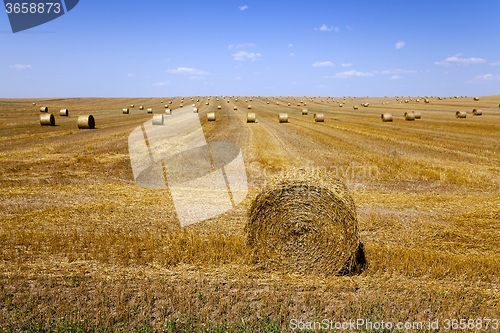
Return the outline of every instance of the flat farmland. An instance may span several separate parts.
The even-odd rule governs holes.
[[[35,323],[41,327],[64,325],[107,331],[128,330],[276,332],[291,330],[291,319],[304,322],[328,320],[343,322],[353,320],[425,323],[439,321],[439,330],[445,331],[445,319],[500,319],[500,96],[430,98],[428,103],[417,97],[307,97],[195,96],[191,97],[35,99],[0,99],[0,327],[13,331]],[[366,262],[361,273],[339,276],[326,276],[262,270],[251,260],[244,229],[250,204],[267,180],[280,171],[302,167],[329,170],[347,185],[355,202]],[[153,113],[163,113],[167,104],[173,110],[196,103],[206,142],[232,142],[240,146],[245,164],[249,189],[247,198],[228,213],[181,229],[169,190],[150,190],[135,185],[128,148],[128,137],[133,130],[153,117],[146,110],[153,107]],[[77,117],[90,114],[95,117],[96,130],[77,129]],[[55,116],[56,126],[40,126],[40,109],[43,105]],[[422,118],[406,122],[404,112],[419,111]],[[288,113],[289,123],[278,123],[278,113]],[[257,123],[246,123],[247,112],[255,112]],[[392,113],[393,122],[382,122],[381,113]],[[314,113],[323,113],[325,122],[315,122]],[[215,122],[206,121],[209,111],[217,114]],[[455,118],[456,111],[466,111],[467,118]],[[69,117],[59,116],[59,109],[69,109]],[[472,115],[473,109],[483,110],[481,116]],[[130,108],[130,114],[123,114],[122,108]],[[417,324],[411,330],[422,331]]]

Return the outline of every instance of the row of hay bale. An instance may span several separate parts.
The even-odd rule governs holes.
[[[78,117],[77,121],[77,125],[79,129],[94,129],[95,127],[95,120],[93,116],[91,115],[83,115]],[[42,114],[44,115],[40,115],[40,122],[41,126],[55,126],[55,118],[53,114]]]
[[[69,113],[68,109],[61,109],[59,114],[61,115],[59,116],[69,116]],[[41,107],[40,110],[40,112],[47,113],[48,111],[48,107]]]

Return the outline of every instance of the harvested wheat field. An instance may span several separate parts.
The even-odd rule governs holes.
[[[394,98],[295,97],[251,96],[225,97],[229,103],[209,103],[209,97],[196,97],[198,112],[179,110],[182,97],[168,97],[172,113],[163,115],[165,121],[184,111],[199,117],[206,142],[230,142],[240,146],[248,183],[248,194],[243,201],[222,215],[181,228],[170,190],[141,188],[135,184],[128,147],[128,135],[154,116],[147,109],[163,110],[161,98],[0,99],[0,301],[0,327],[18,328],[33,323],[47,328],[70,323],[87,330],[115,331],[162,330],[172,332],[284,332],[292,329],[294,320],[320,322],[325,319],[340,323],[356,320],[413,323],[405,331],[429,331],[429,323],[439,321],[438,331],[446,331],[446,319],[483,320],[484,327],[476,331],[496,332],[491,323],[486,330],[486,320],[500,317],[500,96],[484,96],[453,99],[426,98],[430,103],[417,103],[415,96],[405,104]],[[316,173],[313,197],[274,196],[271,186],[298,184],[307,190],[308,178],[293,176],[301,167]],[[55,126],[40,126],[40,106],[53,110],[70,109],[68,116],[58,117]],[[93,115],[96,129],[78,129],[77,118],[83,115]],[[483,110],[480,117],[455,118],[455,111]],[[247,124],[248,99],[259,122]],[[414,111],[423,115],[418,121],[405,121],[404,113]],[[288,113],[288,124],[278,123],[278,113]],[[132,108],[124,116],[123,105],[142,105],[144,109]],[[303,106],[294,104],[307,99],[308,114],[303,116]],[[392,123],[379,120],[383,113],[392,114]],[[316,122],[313,115],[322,113],[325,122]],[[326,245],[341,239],[334,251]],[[369,108],[352,108],[363,103],[371,103]],[[208,113],[216,114],[215,121],[207,121]],[[337,220],[347,224],[342,228],[334,226]],[[344,107],[327,101],[343,101]],[[358,331],[371,331],[364,325]],[[285,232],[294,236],[284,240]]]

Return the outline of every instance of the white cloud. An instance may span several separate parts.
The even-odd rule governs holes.
[[[293,47],[293,44],[290,43],[289,45],[288,43],[288,47]]]
[[[238,8],[242,11],[246,10],[248,7],[247,5],[243,5],[245,6],[241,6]]]
[[[335,65],[330,61],[325,61],[323,62],[317,62],[312,65],[314,67],[332,67]]]
[[[324,24],[318,29],[321,31],[327,31],[329,32],[333,30],[335,28],[331,26],[329,27]]]
[[[404,47],[405,46],[405,42],[404,41],[400,41],[396,43],[394,47],[397,49],[400,49]]]
[[[349,67],[353,64],[349,63],[344,63],[343,62],[342,67]]]
[[[128,73],[127,76],[129,77],[133,77],[134,75],[130,73]]]
[[[237,45],[230,44],[228,47],[228,49],[238,49],[248,47],[254,47],[257,45],[254,43],[245,43],[243,44],[235,44]]]
[[[196,68],[179,67],[176,69],[169,69],[168,72],[171,73],[182,74],[201,75],[210,75],[211,73],[195,69]]]
[[[486,60],[481,58],[473,58],[475,57],[467,58],[462,58],[458,56],[451,56],[453,57],[449,57],[443,61],[435,62],[436,65],[440,65],[449,66],[453,64],[454,63],[464,65],[475,64],[486,63]]]
[[[494,66],[500,66],[500,62],[497,62],[493,63],[489,63],[489,65]]]
[[[288,54],[293,57],[294,55],[293,51],[292,53]]]
[[[27,65],[17,64],[9,67],[14,68],[18,70],[19,71],[30,68],[32,68],[31,65]]]
[[[350,70],[352,71],[347,71],[339,73],[333,76],[325,76],[325,78],[341,78],[360,77],[370,77],[374,76],[374,73],[366,72],[362,72],[354,70]]]
[[[392,80],[402,79],[402,77],[398,75],[394,75],[391,77],[391,81]]]
[[[486,81],[493,80],[500,80],[500,76],[498,76],[490,74],[485,74],[487,75],[480,75],[475,77],[476,80],[488,80]]]
[[[153,84],[153,86],[162,86],[169,85],[170,83],[170,81],[166,81],[162,82],[158,82]]]
[[[379,72],[379,73],[384,74],[391,75],[408,74],[414,74],[418,72],[414,70],[397,69],[393,69],[391,70],[384,70]]]
[[[253,61],[257,60],[261,60],[261,56],[263,56],[259,53],[249,53],[245,51],[240,51],[240,52],[233,54],[232,55],[234,60],[240,61],[249,60]]]

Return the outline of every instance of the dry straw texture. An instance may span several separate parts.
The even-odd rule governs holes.
[[[69,116],[69,112],[68,109],[61,109],[60,112],[60,116]]]
[[[152,125],[163,125],[164,123],[164,114],[156,114],[155,116],[154,114],[152,121]]]
[[[123,109],[123,114],[129,114],[129,109],[127,108],[128,109]]]
[[[53,115],[51,114],[42,114],[44,115],[40,115],[40,124],[43,126],[55,126],[55,119]]]
[[[93,116],[91,115],[82,115],[84,116],[79,116],[79,118],[77,120],[77,124],[79,129],[94,129],[95,127],[95,120]]]
[[[416,116],[415,118],[415,112],[413,111],[409,112],[405,112],[404,115],[405,120],[410,121],[411,121],[415,120]]]
[[[308,114],[308,110],[306,109],[302,109],[302,115],[307,115]]]
[[[382,115],[381,113],[381,118],[383,122],[392,122],[393,120],[392,114],[388,113],[383,113]]]
[[[247,116],[247,123],[255,123],[256,121],[256,117],[255,113],[248,113]]]
[[[324,122],[324,114],[320,113],[315,113],[314,116],[315,121],[318,122]]]
[[[41,107],[40,110],[40,112],[48,112],[48,108],[46,107]]]
[[[251,204],[248,222],[245,228],[253,262],[263,269],[300,273],[316,274],[326,276],[339,274],[351,270],[355,263],[355,254],[360,244],[360,239],[355,205],[346,187],[340,180],[321,170],[305,169],[294,169],[285,172],[269,180]]]
[[[464,111],[456,111],[455,116],[456,114],[456,118],[466,118],[466,112]]]
[[[472,110],[473,115],[478,116],[482,115],[482,110],[478,109],[473,109],[473,112]]]
[[[215,121],[215,113],[211,112],[213,113],[207,113],[207,120],[210,121]]]
[[[288,114],[286,113],[279,113],[278,117],[279,121],[279,123],[288,123]]]

